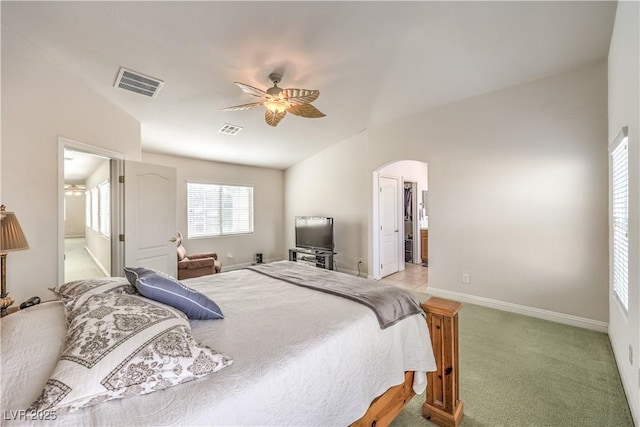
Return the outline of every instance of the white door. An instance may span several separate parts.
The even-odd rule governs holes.
[[[399,271],[398,255],[399,251],[398,204],[398,180],[393,178],[383,177],[379,177],[379,183],[380,187],[379,208],[380,232],[380,259],[381,265],[380,272],[381,278]]]
[[[125,266],[132,267],[146,267],[161,271],[174,277],[177,275],[176,222],[176,169],[168,167],[129,161],[125,161],[124,198],[124,236]]]

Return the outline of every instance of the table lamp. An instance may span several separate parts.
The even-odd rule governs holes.
[[[5,316],[7,313],[7,308],[14,302],[13,298],[7,296],[6,285],[6,258],[7,252],[13,251],[24,250],[29,248],[28,244],[20,225],[14,212],[7,212],[4,205],[0,205],[0,267],[1,273],[0,316]]]

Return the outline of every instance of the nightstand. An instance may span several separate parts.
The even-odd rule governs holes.
[[[10,306],[12,307],[8,307],[6,311],[6,315],[4,316],[12,314],[16,312],[20,311],[20,310],[19,306]]]

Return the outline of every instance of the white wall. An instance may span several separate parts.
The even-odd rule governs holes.
[[[104,272],[110,275],[111,269],[111,239],[101,234],[99,230],[94,230],[89,223],[86,226],[86,248],[97,262]],[[91,189],[96,188],[105,181],[109,181],[110,177],[110,161],[105,159],[86,180],[86,189],[90,191]]]
[[[391,161],[410,159],[426,162],[429,166],[429,286],[456,295],[468,295],[592,320],[602,327],[608,319],[607,260],[607,91],[606,64],[601,63],[572,72],[480,96],[371,128],[291,167],[285,173],[285,217],[286,243],[292,245],[293,216],[303,214],[320,214],[337,217],[336,243],[343,268],[353,269],[358,256],[372,258],[371,230],[372,218],[371,176],[373,171]],[[470,274],[470,284],[461,284],[461,273]]]
[[[63,65],[54,62],[2,26],[1,45],[2,125],[1,134],[2,142],[0,199],[10,210],[15,211],[30,245],[30,250],[10,253],[7,258],[7,288],[17,303],[37,294],[45,301],[54,297],[47,289],[58,282],[58,221],[64,220],[57,215],[59,203],[58,194],[58,135],[121,153],[131,160],[140,160],[140,123],[85,86],[80,78],[64,69]]]
[[[640,231],[640,70],[640,3],[623,1],[618,2],[616,18],[610,47],[608,65],[608,97],[609,126],[608,141],[612,142],[623,126],[628,126],[629,166],[629,289],[629,307],[628,314],[624,313],[611,289],[609,296],[609,335],[633,416],[636,424],[640,423],[640,396],[638,390],[638,379],[640,374]],[[630,364],[628,347],[632,348],[634,360]]]
[[[84,192],[80,195],[65,195],[65,213],[64,232],[65,238],[85,237],[85,214],[86,202]]]
[[[262,253],[264,262],[284,259],[283,249],[283,211],[284,207],[283,192],[283,172],[279,170],[214,162],[162,155],[144,152],[142,156],[144,162],[173,167],[177,169],[177,226],[185,239],[183,244],[188,254],[213,251],[218,253],[218,259],[223,263],[223,271],[247,265],[255,261],[255,253]],[[219,184],[239,184],[254,185],[254,232],[250,234],[193,239],[187,239],[187,213],[186,184],[189,180]],[[229,252],[233,257],[228,257]]]
[[[357,272],[359,258],[362,257],[361,271],[367,272],[368,265],[367,246],[368,226],[366,213],[370,210],[371,176],[372,170],[363,169],[363,161],[371,148],[367,144],[367,132],[362,132],[303,161],[285,171],[285,243],[287,248],[295,246],[295,216],[325,216],[334,218],[334,236],[337,255],[335,259],[339,271]]]

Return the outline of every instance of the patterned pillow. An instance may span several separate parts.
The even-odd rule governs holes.
[[[190,319],[220,319],[224,318],[222,311],[217,304],[205,295],[195,290],[188,287],[174,278],[161,272],[150,269],[140,267],[136,268],[124,267],[125,274],[130,283],[135,286],[139,293],[148,298],[167,304],[180,310],[186,314]]]
[[[136,295],[103,293],[91,296],[68,315],[70,321],[64,348],[57,365],[40,396],[31,406],[30,411],[55,410],[59,413],[69,412],[104,401],[152,392],[180,384],[217,371],[231,364],[232,360],[224,355],[206,347],[199,346],[191,335],[189,322],[183,314],[172,308]]]
[[[104,277],[106,278],[85,279],[68,282],[49,289],[62,301],[67,311],[73,310],[76,306],[80,305],[92,295],[104,293],[125,294],[136,294],[138,293],[134,286],[124,277]]]

